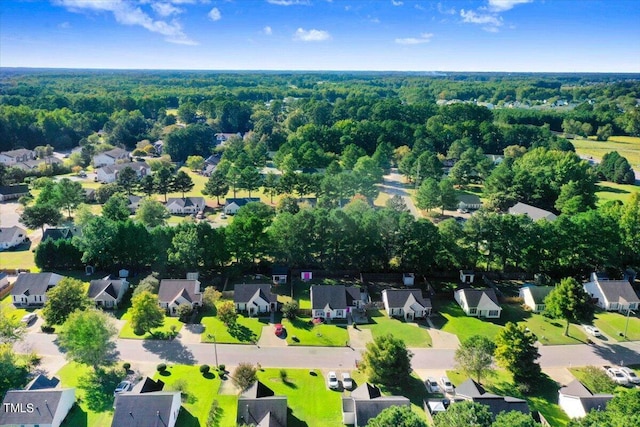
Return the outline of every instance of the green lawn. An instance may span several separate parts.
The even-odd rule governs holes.
[[[262,328],[268,324],[268,318],[252,318],[238,315],[236,327],[230,330],[225,324],[210,313],[202,317],[201,322],[204,326],[204,331],[201,337],[202,342],[214,342],[214,336],[217,343],[242,344],[251,344],[258,341],[262,332]]]
[[[283,319],[282,323],[287,332],[287,343],[290,345],[340,347],[345,346],[348,341],[349,337],[346,324],[328,324],[312,325],[310,317],[299,317],[293,320]]]
[[[11,295],[7,294],[0,302],[0,311],[5,314],[10,315],[15,319],[20,319],[28,313],[36,311],[39,315],[40,311],[32,308],[28,309],[21,308],[17,308],[13,305]]]
[[[121,320],[126,320],[126,323],[120,332],[119,338],[138,339],[153,339],[153,333],[168,334],[171,332],[171,327],[173,324],[176,328],[176,333],[179,332],[183,325],[183,323],[176,317],[172,317],[166,316],[163,326],[159,328],[153,329],[151,333],[146,333],[143,335],[137,335],[133,330],[130,323],[131,314],[128,312],[121,316]]]
[[[393,388],[382,386],[380,388],[383,395],[387,395],[406,396],[411,402],[411,407],[413,411],[419,415],[422,419],[426,420],[426,415],[424,411],[424,400],[429,396],[423,381],[414,373],[412,373],[408,380],[398,388]]]
[[[526,399],[531,410],[540,412],[550,424],[552,426],[565,426],[569,420],[566,414],[558,405],[558,390],[559,386],[552,380],[548,376],[544,375],[537,383],[538,389],[530,394],[525,396],[520,393],[513,381],[511,375],[507,372],[503,370],[497,370],[491,377],[482,379],[482,386],[489,392],[504,396],[509,396]],[[468,377],[459,371],[447,371],[447,375],[454,385],[456,386],[465,381]]]
[[[323,373],[317,369],[313,371],[297,369],[287,369],[287,384],[280,379],[279,369],[265,369],[258,372],[258,379],[274,391],[276,395],[286,395],[288,400],[288,406],[290,410],[288,421],[288,427],[301,427],[305,426],[312,427],[338,426],[342,425],[341,412],[341,392],[332,391],[327,388]]]
[[[640,166],[640,137],[611,136],[608,141],[597,141],[589,139],[575,139],[571,141],[579,155],[590,156],[600,160],[608,152],[616,151],[628,160],[632,167],[637,171]]]
[[[608,336],[618,341],[636,340],[640,340],[640,319],[637,314],[635,315],[629,315],[627,328],[627,316],[616,312],[597,312],[594,323],[597,328]],[[620,335],[627,329],[627,339]]]
[[[0,265],[4,269],[12,270],[13,269],[28,269],[32,272],[39,272],[39,270],[35,264],[34,254],[30,249],[23,250],[13,250],[0,252]],[[36,246],[31,245],[33,249]],[[25,247],[27,245],[21,245]]]
[[[169,365],[164,374],[156,373],[154,379],[160,379],[165,382],[164,390],[176,390],[182,388],[182,407],[176,425],[178,427],[196,427],[205,426],[211,406],[214,400],[218,400],[220,421],[219,426],[228,426],[235,425],[237,402],[237,396],[217,394],[220,387],[221,381],[217,373],[206,376],[199,372],[199,366],[175,365]],[[176,386],[178,380],[184,385]]]
[[[358,328],[371,330],[373,338],[389,334],[391,334],[402,338],[408,347],[430,347],[432,344],[431,338],[427,330],[421,327],[417,327],[415,323],[411,322],[408,323],[394,318],[388,318],[384,312],[378,310],[369,312],[371,323],[366,325],[358,325]]]
[[[61,368],[55,375],[60,378],[62,387],[75,387],[77,403],[64,420],[62,427],[111,427],[113,412],[111,408],[101,411],[92,410],[86,398],[86,393],[84,389],[79,387],[80,378],[90,372],[91,368],[74,362],[70,362]],[[108,396],[103,397],[108,399]],[[111,400],[114,397],[110,396]]]
[[[526,311],[519,305],[507,304],[502,304],[503,309],[501,319],[505,324],[508,321],[525,324],[527,328],[537,336],[539,341],[544,345],[579,344],[587,342],[587,337],[581,325],[571,324],[569,330],[569,336],[564,336],[565,321],[560,319],[550,319],[540,314],[537,314]]]
[[[452,333],[457,335],[460,341],[463,341],[474,335],[481,335],[493,339],[502,327],[486,319],[481,320],[475,317],[468,317],[454,300],[443,305],[437,306],[435,311],[439,314],[432,318],[433,323],[440,329],[446,332]]]
[[[602,181],[597,184],[596,196],[598,197],[598,203],[603,204],[612,200],[619,200],[624,203],[626,203],[634,192],[640,192],[640,188],[639,186],[624,184],[617,184],[615,183]]]

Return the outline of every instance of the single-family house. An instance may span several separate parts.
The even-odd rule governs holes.
[[[60,382],[59,378],[55,377],[49,378],[44,375],[40,374],[33,379],[29,382],[25,388],[25,390],[35,390],[50,389],[54,389],[59,388]]]
[[[95,192],[96,194],[96,192],[94,188],[84,188],[84,197],[86,202],[89,203],[94,203],[96,200]]]
[[[287,283],[288,275],[288,269],[286,266],[278,265],[274,265],[272,268],[272,280],[274,284],[285,284]]]
[[[208,177],[214,172],[221,159],[221,155],[220,153],[216,153],[211,155],[205,160],[205,161],[201,174]]]
[[[617,311],[625,313],[629,310],[636,310],[640,305],[640,299],[631,285],[628,280],[610,280],[595,273],[591,274],[590,282],[583,284],[585,290],[594,300],[597,306],[608,311]]]
[[[38,169],[43,165],[42,167],[50,167],[54,164],[62,165],[63,161],[62,160],[53,156],[47,156],[47,157],[30,160],[25,161],[17,163],[11,166],[19,168],[25,171],[32,171]]]
[[[0,185],[0,202],[14,199],[18,199],[23,196],[29,195],[29,190],[28,185],[22,184],[18,185]]]
[[[141,427],[175,427],[181,405],[181,392],[177,391],[156,391],[144,393],[125,392],[117,394],[114,404],[114,412],[111,427],[126,427],[130,426]]]
[[[224,213],[228,215],[233,215],[243,206],[249,203],[254,202],[260,202],[260,198],[227,198],[225,201],[225,205],[223,209]]]
[[[226,142],[228,140],[233,137],[243,138],[242,134],[240,132],[236,133],[224,133],[220,132],[222,133],[217,133],[215,134],[216,144],[222,144]]]
[[[36,159],[35,151],[22,148],[8,151],[0,152],[0,163],[5,165],[8,167],[14,166],[18,163]]]
[[[543,219],[549,221],[554,221],[558,217],[551,212],[529,205],[524,203],[518,202],[517,204],[508,209],[508,213],[514,215],[526,215],[530,217],[533,221],[537,221]]]
[[[460,270],[460,282],[470,284],[474,282],[475,276],[475,272],[472,270]]]
[[[425,318],[431,314],[432,306],[431,302],[429,298],[423,298],[421,289],[386,289],[382,291],[382,298],[385,309],[389,317],[401,317],[408,321],[420,318]]]
[[[0,251],[6,250],[20,245],[24,243],[28,239],[26,230],[23,229],[17,226],[10,227],[0,227]]]
[[[543,312],[546,308],[544,300],[547,296],[554,288],[553,286],[538,286],[530,284],[519,289],[519,297],[523,299],[525,306],[529,308],[532,312],[537,313]]]
[[[272,293],[270,284],[236,284],[234,287],[234,302],[236,311],[241,312],[246,312],[250,316],[259,315],[265,313],[270,313],[276,311],[278,306],[277,295]]]
[[[0,426],[5,427],[59,427],[75,403],[75,388],[49,388],[47,389],[25,390],[11,390],[7,392],[0,408]]]
[[[455,389],[456,400],[460,399],[482,404],[487,406],[494,417],[503,411],[507,412],[516,411],[526,414],[530,414],[530,410],[525,400],[509,396],[502,396],[489,393],[478,383],[471,379],[467,379]]]
[[[160,379],[154,380],[146,376],[142,381],[138,382],[131,390],[131,393],[136,393],[138,394],[154,392],[158,392],[163,390],[165,383]]]
[[[81,233],[80,228],[74,226],[70,227],[50,227],[45,230],[42,237],[42,242],[48,239],[56,241],[57,240],[68,240],[72,238],[76,235],[80,235]]]
[[[130,163],[123,163],[108,165],[97,169],[96,174],[97,180],[102,183],[111,183],[116,182],[118,176],[121,171],[127,168],[131,169],[135,172],[138,179],[150,174],[151,170],[149,165],[144,162],[132,162]]]
[[[494,318],[500,318],[502,308],[499,304],[497,297],[493,289],[473,289],[467,288],[455,291],[454,297],[467,316]]]
[[[343,285],[315,285],[310,287],[310,294],[312,309],[312,315],[314,318],[337,319],[346,319],[351,311],[361,308],[363,304],[361,289],[353,286],[347,287]]]
[[[158,294],[159,305],[167,310],[170,316],[177,316],[177,307],[182,304],[189,304],[193,309],[202,305],[202,294],[200,290],[200,282],[197,280],[181,279],[164,279],[160,282]]]
[[[240,394],[238,399],[236,423],[239,425],[250,425],[276,427],[287,427],[287,396],[278,396],[268,387],[259,381],[256,381],[252,386]]]
[[[136,212],[140,203],[141,202],[143,198],[141,196],[131,195],[129,196],[128,197],[128,204],[127,206],[129,210],[132,214]]]
[[[411,404],[409,399],[403,396],[382,396],[379,388],[374,385],[368,383],[364,383],[351,392],[351,396],[342,396],[342,423],[352,425],[355,427],[362,427],[366,426],[370,419],[374,418],[382,411],[392,406],[401,406],[410,407]]]
[[[124,279],[112,279],[108,276],[102,279],[90,281],[88,295],[95,303],[99,307],[109,309],[117,309],[129,287],[129,283]]]
[[[43,273],[25,273],[19,274],[11,291],[12,301],[15,307],[32,306],[42,306],[46,301],[46,292],[59,283],[63,276],[48,271]]]
[[[558,404],[561,408],[571,419],[584,417],[592,410],[604,410],[609,401],[614,397],[612,394],[594,394],[578,380],[573,380],[564,387],[560,388],[558,395]]]
[[[480,197],[474,194],[469,194],[466,193],[457,195],[458,205],[458,209],[463,210],[476,210],[482,208],[482,203]]]
[[[168,211],[173,214],[196,214],[205,210],[205,199],[202,197],[187,197],[185,198],[168,198],[166,206]]]
[[[124,149],[118,148],[114,148],[114,149],[100,153],[94,155],[93,160],[94,167],[98,168],[104,166],[113,165],[120,162],[126,162],[130,161],[130,153]]]

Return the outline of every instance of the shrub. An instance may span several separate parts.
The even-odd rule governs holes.
[[[287,373],[286,369],[280,369],[279,373],[280,377],[280,378],[283,382],[287,382],[288,377],[288,373]]]
[[[206,364],[202,364],[199,369],[200,371],[203,375],[209,373],[210,369],[210,366]]]
[[[257,379],[257,372],[256,367],[249,363],[240,363],[237,368],[236,368],[232,377],[232,382],[239,388],[244,391],[250,387]]]
[[[123,362],[123,369],[124,367],[125,371],[127,371],[131,368],[131,364],[129,362],[125,362],[124,364]]]
[[[162,372],[166,371],[167,367],[165,363],[161,363],[157,365],[157,370],[158,372]]]
[[[221,364],[219,365],[218,366],[218,370],[221,372],[225,372],[226,365],[225,364]]]
[[[53,326],[45,324],[44,323],[41,327],[42,332],[45,333],[52,333],[56,330],[55,329]]]

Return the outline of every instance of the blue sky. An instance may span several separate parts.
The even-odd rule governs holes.
[[[255,70],[339,70],[573,72],[640,72],[640,0],[240,0],[1,0],[0,5],[0,67],[50,67],[85,68]]]

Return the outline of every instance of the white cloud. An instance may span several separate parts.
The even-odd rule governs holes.
[[[55,0],[54,4],[65,7],[70,11],[78,13],[87,12],[108,12],[112,13],[116,21],[123,25],[136,26],[140,26],[151,32],[160,34],[164,36],[166,41],[173,43],[189,45],[196,45],[197,43],[188,37],[184,32],[180,23],[174,19],[170,22],[162,20],[155,20],[134,3],[124,0],[104,0],[100,1],[86,0]]]
[[[403,1],[395,0],[391,0],[392,5],[395,6],[402,6],[404,4]]]
[[[219,9],[214,7],[208,14],[207,16],[213,21],[219,21],[222,17],[221,13]]]
[[[68,22],[66,21],[59,24],[58,23],[58,28],[61,29],[67,29],[71,28],[71,24]]]
[[[266,35],[272,35],[272,28],[269,26],[265,26],[263,29],[263,33]]]
[[[298,28],[294,35],[294,40],[309,42],[323,41],[330,40],[331,38],[330,34],[326,31],[323,30],[311,29],[307,31],[302,28]]]
[[[159,15],[165,17],[175,14],[183,13],[183,10],[169,3],[152,3],[151,6],[154,11]]]
[[[411,37],[413,38],[397,38],[395,39],[395,43],[405,45],[415,45],[422,44],[430,42],[433,35],[432,33],[422,33],[419,38]]]
[[[447,8],[443,5],[441,3],[437,3],[437,9],[439,13],[448,15],[452,15],[456,14],[456,10],[453,8]]]
[[[500,12],[509,10],[518,5],[523,4],[530,3],[534,0],[488,0],[489,8],[493,11]]]
[[[463,22],[467,23],[478,24],[483,25],[483,30],[490,32],[498,32],[499,27],[503,25],[503,21],[501,17],[494,14],[480,14],[473,11],[465,11],[463,8],[460,12],[460,16],[463,18]]]
[[[269,3],[275,5],[281,6],[302,5],[308,5],[310,4],[309,0],[265,0]]]

